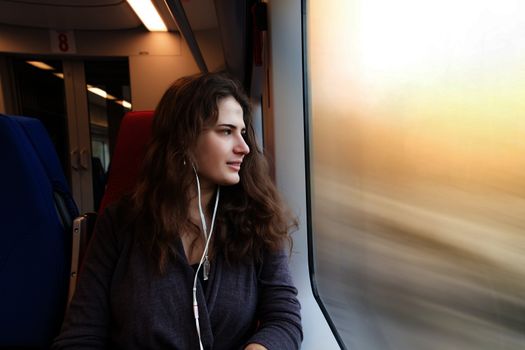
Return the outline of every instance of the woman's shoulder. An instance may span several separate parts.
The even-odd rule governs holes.
[[[124,231],[131,227],[134,221],[133,208],[132,204],[128,197],[124,197],[117,201],[108,205],[99,216],[97,220],[97,224],[102,223],[106,226],[109,226],[115,233]]]
[[[104,216],[108,215],[112,217],[120,217],[124,218],[132,209],[132,204],[130,198],[127,196],[125,196],[111,203],[106,206],[100,215]]]

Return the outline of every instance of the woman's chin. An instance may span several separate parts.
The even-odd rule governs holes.
[[[229,176],[221,181],[220,184],[222,186],[230,186],[238,184],[240,182],[240,178],[238,174],[230,176]]]

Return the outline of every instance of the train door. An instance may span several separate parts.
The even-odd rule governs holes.
[[[10,97],[11,101],[7,101],[8,113],[23,115],[40,119],[50,135],[73,193],[74,198],[81,212],[97,210],[104,191],[106,173],[110,165],[110,157],[121,119],[126,111],[131,109],[129,69],[127,59],[81,60],[18,56],[4,58],[4,69],[8,74],[12,93]]]

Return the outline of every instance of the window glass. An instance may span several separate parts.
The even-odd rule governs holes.
[[[320,295],[347,347],[353,349],[521,349],[525,343],[525,181],[525,40],[525,9],[521,0],[436,1],[340,0],[308,0],[307,5],[307,67],[310,115],[313,234],[315,245],[316,281]]]

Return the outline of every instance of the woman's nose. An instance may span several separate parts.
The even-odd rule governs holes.
[[[249,153],[250,151],[250,149],[243,136],[241,135],[240,134],[239,139],[234,149],[234,152],[239,154],[243,154],[245,155]]]

